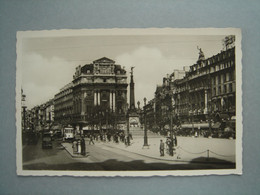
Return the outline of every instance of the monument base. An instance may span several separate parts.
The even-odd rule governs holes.
[[[129,113],[129,125],[130,129],[132,127],[139,127],[139,129],[141,125],[140,124],[140,118],[138,114],[136,113]]]

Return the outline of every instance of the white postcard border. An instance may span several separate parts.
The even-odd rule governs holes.
[[[17,54],[16,69],[16,126],[17,130],[16,137],[16,157],[17,175],[30,176],[81,176],[98,177],[105,176],[109,177],[116,176],[142,177],[157,176],[188,176],[211,175],[224,175],[235,174],[242,175],[242,136],[243,132],[242,117],[242,55],[241,38],[242,40],[241,30],[237,28],[161,28],[127,29],[115,28],[113,29],[89,29],[71,30],[67,29],[57,30],[29,31],[21,31],[17,32],[17,41],[16,50]],[[50,170],[35,171],[23,170],[22,165],[22,158],[21,111],[22,113],[21,104],[21,83],[22,85],[21,71],[22,61],[21,63],[22,54],[21,50],[22,44],[22,39],[28,37],[40,37],[71,36],[112,35],[110,36],[123,35],[158,35],[156,34],[165,35],[236,35],[236,121],[236,169],[216,170],[189,170],[173,171],[169,170],[165,171],[48,171]]]

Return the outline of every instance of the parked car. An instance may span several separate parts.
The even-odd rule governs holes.
[[[42,149],[51,148],[53,147],[52,142],[52,138],[51,133],[47,132],[45,133],[43,133],[42,136]]]
[[[61,130],[56,130],[54,133],[53,137],[56,138],[61,138],[62,137],[62,133]]]
[[[36,145],[38,140],[37,132],[33,131],[28,131],[27,134],[27,143],[30,145]]]

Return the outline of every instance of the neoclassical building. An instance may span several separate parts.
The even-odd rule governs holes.
[[[96,129],[107,128],[116,126],[120,128],[120,125],[125,124],[127,107],[127,77],[125,69],[118,65],[111,59],[104,57],[94,61],[90,64],[87,64],[83,66],[79,65],[76,69],[71,85],[66,87],[57,94],[55,96],[55,118],[60,122],[66,118],[67,124],[77,128],[78,129]]]

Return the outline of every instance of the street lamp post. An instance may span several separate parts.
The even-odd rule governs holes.
[[[23,123],[22,127],[23,125],[22,134],[22,140],[23,144],[25,144],[26,138],[25,134],[26,128],[26,108],[25,101],[26,95],[22,94],[22,106],[23,118],[22,125]]]
[[[192,135],[194,135],[194,119],[193,121],[194,115],[193,106],[191,103],[191,111],[190,112],[191,116],[192,130]]]
[[[130,134],[129,118],[129,110],[126,115],[126,129],[127,127],[126,131],[127,130],[126,132],[127,136],[126,134],[127,140],[126,144],[127,143],[126,145],[129,146],[130,144],[129,134]]]
[[[144,112],[144,143],[143,147],[149,147],[148,142],[147,132],[146,119],[146,100],[148,99],[144,98],[144,110],[143,108]]]
[[[209,134],[210,138],[212,134],[212,129],[211,116],[211,109],[210,107],[208,113],[209,126],[209,130],[210,136]]]
[[[172,156],[173,156],[173,122],[172,109],[172,105],[170,105],[170,111],[169,109],[170,113],[170,140],[169,151],[169,155]]]
[[[209,131],[211,137],[212,131],[211,116],[212,108],[211,108],[212,106],[210,98],[207,99],[209,99],[208,104],[208,115],[209,127]],[[210,96],[208,97],[211,97],[211,81],[210,70],[208,73],[208,93],[206,93]]]
[[[106,116],[106,130],[108,130],[108,109],[106,109],[106,114],[105,112]]]
[[[25,103],[26,99],[25,101],[26,95],[22,94],[22,101],[23,115],[23,129],[25,132],[26,128],[26,105]]]

